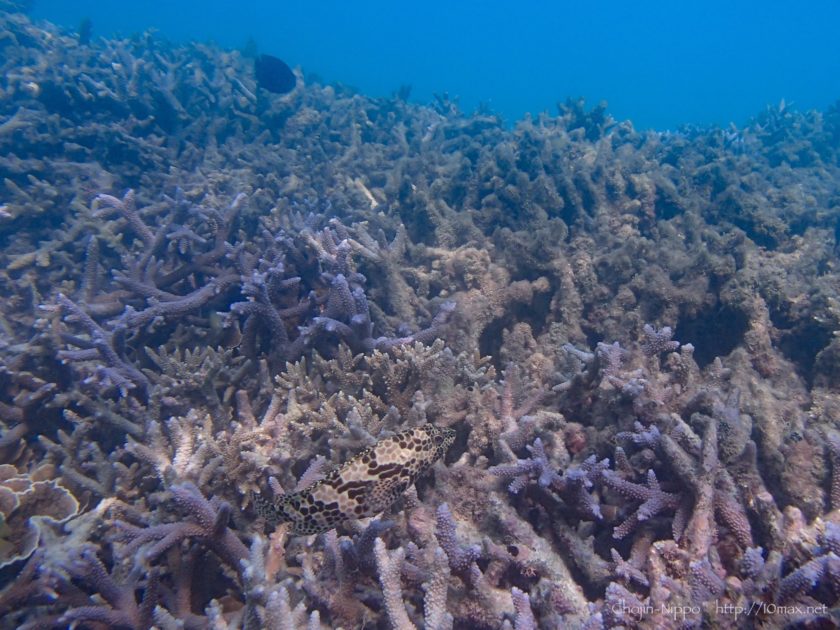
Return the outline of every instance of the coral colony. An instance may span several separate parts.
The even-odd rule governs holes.
[[[465,115],[446,96],[429,106],[365,97],[339,85],[319,85],[297,74],[287,94],[259,87],[253,57],[203,44],[171,45],[149,34],[114,40],[78,36],[8,10],[0,14],[0,258],[0,628],[238,629],[829,628],[840,622],[840,308],[840,107],[808,114],[772,106],[743,128],[640,132],[574,100],[508,128],[492,114]]]

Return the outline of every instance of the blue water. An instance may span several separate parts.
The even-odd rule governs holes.
[[[100,0],[39,0],[33,14],[75,28],[84,16],[93,19],[94,35],[130,34],[154,27],[171,40],[213,40],[227,47],[241,47],[251,35],[263,52],[274,54],[330,81],[338,81],[377,97],[391,94],[404,84],[412,84],[411,100],[428,103],[436,92],[460,97],[461,108],[469,112],[484,102],[511,123],[528,112],[556,111],[556,102],[583,95],[592,105],[606,99],[615,118],[632,120],[638,128],[674,128],[681,124],[742,124],[768,104],[777,104],[783,99],[801,109],[824,108],[840,96],[840,1],[814,0],[795,8],[792,2],[683,1],[627,2],[462,2],[436,0],[423,2],[232,2],[219,0],[119,3]]]

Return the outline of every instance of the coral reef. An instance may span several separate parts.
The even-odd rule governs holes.
[[[0,628],[516,628],[832,627],[840,618],[840,272],[837,219],[840,205],[840,103],[821,113],[771,106],[744,127],[641,132],[577,101],[562,103],[557,116],[529,117],[508,128],[491,113],[464,114],[444,96],[431,106],[373,98],[298,74],[295,88],[283,96],[260,89],[246,53],[201,44],[173,45],[150,34],[98,41],[37,22],[7,6],[0,14],[0,179]],[[301,522],[312,522],[310,510],[360,506],[362,519],[330,518],[312,529],[266,519],[256,495],[293,503]],[[429,458],[403,436],[433,429],[449,446]],[[360,465],[371,451],[379,457],[365,471],[381,496],[368,496]]]

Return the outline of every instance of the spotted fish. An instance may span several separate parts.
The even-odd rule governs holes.
[[[443,456],[454,441],[455,431],[450,428],[440,428],[427,424],[383,439],[353,457],[343,465],[334,469],[323,478],[304,490],[280,496],[271,501],[255,493],[253,497],[256,512],[272,524],[290,522],[292,532],[301,536],[325,532],[349,520],[376,515],[391,505],[395,500],[439,459]]]

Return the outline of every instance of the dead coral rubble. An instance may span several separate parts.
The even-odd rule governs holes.
[[[490,114],[465,115],[445,96],[430,108],[304,80],[282,98],[259,90],[246,55],[201,44],[174,46],[150,35],[92,42],[7,9],[0,16],[0,358],[0,628],[436,628],[730,628],[832,625],[840,596],[840,261],[837,256],[840,108],[804,113],[772,106],[743,128],[642,132],[578,101],[562,103],[557,116],[528,117],[509,129]],[[458,439],[444,460],[381,517],[311,538],[290,536],[285,524],[269,530],[252,509],[250,493],[300,490],[384,435],[429,422],[454,428]],[[748,621],[730,612],[751,609]]]

